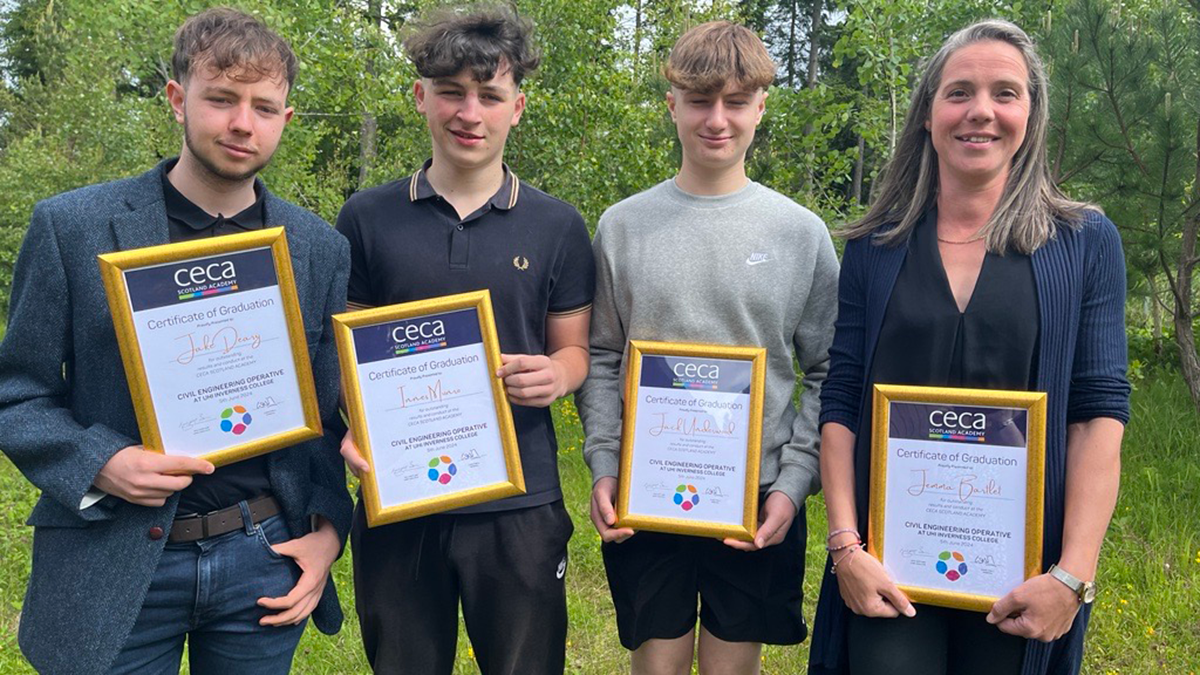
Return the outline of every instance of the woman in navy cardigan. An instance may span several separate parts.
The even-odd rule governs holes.
[[[1118,495],[1120,442],[1129,414],[1124,323],[1125,273],[1120,240],[1114,225],[1094,208],[1066,199],[1051,181],[1045,158],[1048,111],[1045,71],[1027,35],[1009,22],[989,21],[972,25],[951,36],[925,68],[877,198],[865,217],[849,228],[839,287],[839,312],[829,374],[822,390],[822,480],[828,510],[831,554],[818,603],[809,673],[979,673],[1070,674],[1079,670],[1099,551]],[[1043,559],[1046,573],[1031,578],[996,603],[988,614],[911,604],[877,560],[855,545],[867,526],[872,383],[1031,389],[1048,393]]]

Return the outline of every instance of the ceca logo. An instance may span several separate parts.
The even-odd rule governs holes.
[[[226,260],[186,266],[178,268],[173,275],[173,279],[178,288],[178,296],[180,300],[185,300],[238,290],[235,266],[232,261]]]

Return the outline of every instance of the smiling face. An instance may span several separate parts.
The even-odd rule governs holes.
[[[286,106],[287,84],[282,78],[263,77],[253,81],[244,81],[237,72],[219,71],[199,66],[181,84],[173,80],[167,84],[167,94],[176,118],[184,127],[184,142],[180,162],[203,171],[216,180],[237,184],[251,179],[269,162],[279,143],[285,126],[292,116],[294,110]]]
[[[938,157],[939,178],[943,186],[966,187],[994,185],[1005,181],[1015,155],[1025,139],[1031,103],[1028,82],[1028,68],[1018,48],[1004,42],[988,40],[968,45],[950,55],[942,72],[941,83],[934,95],[930,115],[925,123]]]
[[[485,82],[474,80],[469,69],[465,69],[452,77],[419,79],[414,86],[417,110],[426,117],[432,142],[434,164],[446,163],[459,170],[479,170],[501,163],[508,132],[518,124],[525,105],[525,95],[518,90],[509,68],[500,66],[492,78]]]
[[[708,94],[673,87],[667,94],[667,102],[681,142],[683,157],[682,172],[716,174],[730,171],[742,171],[745,157],[765,108],[766,92],[760,89],[749,92],[736,84],[729,84],[719,92]]]

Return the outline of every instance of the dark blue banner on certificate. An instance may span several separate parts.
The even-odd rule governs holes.
[[[666,389],[704,391],[749,395],[753,371],[752,363],[746,361],[651,355],[643,355],[639,386]]]
[[[353,329],[354,342],[358,364],[364,364],[410,356],[432,351],[477,345],[483,341],[477,311],[472,308],[447,313],[364,326]]]
[[[246,292],[278,285],[274,261],[270,247],[231,253],[126,271],[125,278],[133,311],[138,312],[145,310],[176,305],[199,299]]]

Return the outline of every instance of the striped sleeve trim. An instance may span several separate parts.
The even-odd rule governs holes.
[[[562,317],[571,316],[587,312],[592,309],[592,303],[588,303],[588,304],[572,309],[561,311],[547,311],[548,316]]]
[[[356,311],[374,308],[374,305],[367,304],[350,301],[347,301],[347,311]]]

